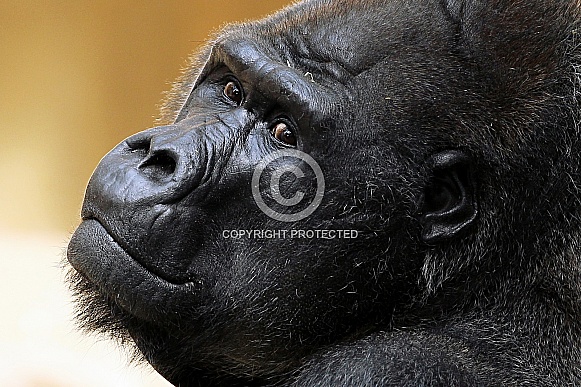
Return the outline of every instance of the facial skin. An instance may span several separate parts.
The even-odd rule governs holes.
[[[175,385],[398,385],[406,384],[481,385],[519,381],[557,383],[579,380],[572,370],[579,357],[580,278],[576,246],[577,162],[575,134],[577,102],[572,96],[571,64],[577,58],[570,41],[571,26],[579,20],[576,8],[566,2],[543,3],[505,2],[369,1],[303,1],[262,21],[229,27],[199,55],[177,86],[165,110],[169,124],[130,136],[104,157],[89,182],[81,215],[83,220],[69,243],[70,278],[79,306],[79,319],[86,330],[109,333],[136,346],[153,367]],[[303,158],[283,157],[264,169],[267,176],[253,186],[253,176],[261,161],[279,151],[300,151],[314,159],[324,177],[324,194],[315,212],[293,223],[275,220],[258,207],[252,189],[271,195],[273,173],[284,200],[300,193],[312,199],[319,179]],[[232,238],[231,230],[319,230],[350,230],[353,238]],[[523,341],[525,331],[534,338]]]

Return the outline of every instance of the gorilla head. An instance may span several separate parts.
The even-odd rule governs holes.
[[[79,319],[85,329],[109,333],[125,342],[134,342],[145,359],[175,385],[483,385],[572,385],[581,382],[581,305],[579,130],[579,4],[573,0],[440,0],[314,0],[300,2],[262,21],[228,27],[201,52],[176,86],[164,110],[167,125],[141,132],[123,141],[101,161],[88,185],[80,224],[69,245],[70,278],[79,306]]]

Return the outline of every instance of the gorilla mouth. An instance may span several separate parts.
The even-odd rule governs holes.
[[[176,301],[192,303],[199,292],[194,283],[174,284],[148,270],[140,264],[120,246],[100,222],[95,219],[86,219],[79,226],[71,238],[67,251],[67,258],[73,268],[86,277],[89,281],[98,286],[99,291],[108,296],[118,304],[122,309],[140,319],[152,322],[168,320],[168,307],[175,306]]]

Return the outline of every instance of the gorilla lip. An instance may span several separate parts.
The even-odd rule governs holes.
[[[71,265],[93,283],[98,285],[102,292],[106,294],[118,303],[124,310],[141,319],[152,322],[168,320],[167,305],[188,300],[194,303],[195,296],[198,292],[193,282],[182,284],[174,284],[150,272],[129,255],[114,239],[97,219],[90,218],[84,220],[79,226],[71,238],[67,251],[67,258]],[[91,240],[91,249],[87,248],[86,240]],[[138,275],[129,277],[126,272],[131,272]]]

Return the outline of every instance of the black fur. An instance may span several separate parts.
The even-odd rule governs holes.
[[[142,356],[175,385],[418,386],[581,386],[581,295],[580,54],[579,41],[580,4],[575,0],[392,0],[306,0],[263,20],[228,27],[194,58],[193,63],[169,95],[162,114],[169,125],[148,130],[123,141],[103,159],[88,185],[80,226],[69,244],[70,280],[78,301],[80,326],[135,343]],[[277,150],[295,148],[312,156],[320,165],[326,184],[322,202],[313,214],[292,224],[272,219],[259,209],[252,196],[252,174],[261,160]],[[224,238],[227,230],[355,230],[357,238]],[[288,174],[280,178],[284,193],[313,192],[312,179],[292,179]],[[285,145],[272,137],[273,127],[282,122],[293,131],[297,144]],[[243,102],[222,93],[230,81],[243,91]]]

